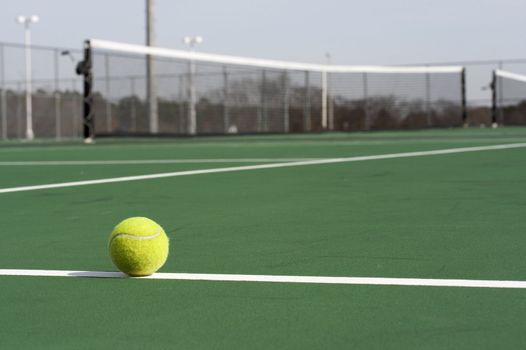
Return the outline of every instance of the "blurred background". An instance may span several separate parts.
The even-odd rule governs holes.
[[[466,68],[466,93],[467,123],[472,126],[491,126],[492,89],[490,85],[494,68],[526,75],[526,48],[522,44],[523,22],[522,17],[526,10],[526,2],[506,0],[383,1],[356,2],[329,0],[323,2],[305,1],[255,1],[228,0],[219,2],[199,0],[187,1],[156,0],[150,3],[153,34],[152,42],[155,46],[185,50],[191,49],[182,39],[199,37],[204,38],[194,49],[199,51],[247,57],[338,65],[380,65],[423,66],[460,65]],[[146,11],[148,0],[93,0],[89,2],[58,0],[18,0],[5,7],[0,15],[0,88],[2,92],[1,111],[3,115],[2,139],[27,137],[27,83],[24,38],[24,23],[17,22],[18,16],[38,15],[38,22],[28,24],[31,31],[31,82],[32,122],[37,137],[78,137],[82,132],[82,77],[75,73],[75,67],[83,57],[82,47],[84,39],[95,38],[144,45],[146,41]],[[363,129],[363,125],[353,128],[342,110],[339,116],[336,96],[329,97],[336,129],[347,130]],[[377,125],[379,129],[390,128],[391,123]],[[343,89],[333,77],[334,89]],[[195,105],[202,100],[198,95]]]

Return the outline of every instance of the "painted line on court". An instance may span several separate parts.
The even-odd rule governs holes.
[[[156,273],[150,276],[133,278],[137,279],[176,280],[231,282],[288,283],[319,284],[354,285],[373,285],[398,286],[444,287],[489,288],[526,289],[526,281],[496,280],[447,279],[396,278],[370,277],[343,277],[309,276],[265,275],[217,274],[183,273]],[[0,269],[0,276],[22,276],[45,277],[73,277],[96,278],[132,278],[120,272],[88,271],[54,270],[32,270],[10,269]]]
[[[101,160],[67,161],[0,161],[0,166],[52,166],[85,165],[131,165],[154,164],[194,164],[217,163],[260,163],[283,162],[293,162],[311,160],[316,160],[321,158],[215,158],[213,159],[174,159],[140,160]]]
[[[0,194],[5,193],[29,191],[47,189],[72,187],[101,184],[134,181],[194,175],[245,171],[267,169],[290,167],[313,165],[330,164],[362,161],[388,159],[451,154],[483,151],[496,150],[501,150],[526,147],[526,143],[516,143],[510,144],[457,148],[426,151],[410,152],[378,155],[322,159],[293,162],[275,163],[230,167],[161,173],[100,179],[49,184],[26,186],[7,188],[0,189]]]

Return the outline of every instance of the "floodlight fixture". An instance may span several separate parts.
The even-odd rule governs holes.
[[[203,37],[199,36],[185,36],[183,39],[183,43],[190,47],[192,50],[197,44],[201,44],[204,40]]]
[[[20,24],[23,24],[27,26],[32,23],[38,23],[39,21],[39,17],[38,15],[34,15],[28,16],[20,15],[16,17],[16,21]]]

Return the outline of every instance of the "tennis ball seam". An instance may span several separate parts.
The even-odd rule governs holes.
[[[113,236],[110,240],[109,245],[111,245],[111,244],[115,238],[120,237],[126,237],[134,239],[142,240],[146,240],[155,238],[161,235],[161,231],[158,231],[158,232],[152,235],[144,236],[136,235],[125,233],[120,233]]]

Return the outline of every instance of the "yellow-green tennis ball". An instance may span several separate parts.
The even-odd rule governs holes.
[[[110,236],[109,245],[109,253],[115,265],[123,272],[131,276],[144,276],[151,275],[164,265],[169,253],[169,240],[162,227],[152,220],[144,217],[131,217],[119,223],[113,230]]]

